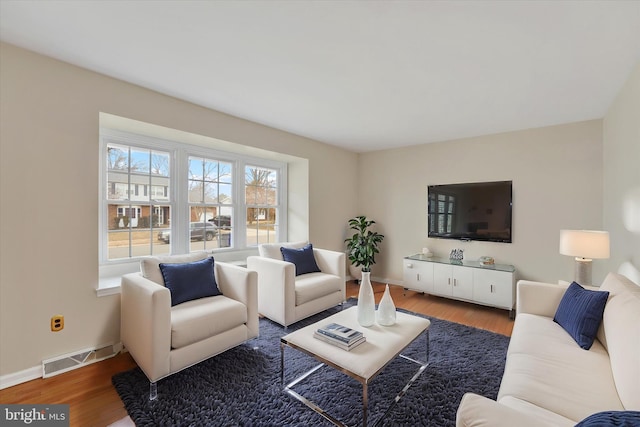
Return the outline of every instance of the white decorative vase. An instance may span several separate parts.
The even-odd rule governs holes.
[[[362,276],[358,298],[357,309],[357,317],[359,324],[365,327],[372,326],[375,322],[375,302],[373,289],[370,280],[370,272],[362,272]]]
[[[376,319],[377,323],[383,326],[390,326],[396,323],[396,308],[394,303],[391,297],[389,289],[389,285],[387,284],[382,298],[378,306],[378,309],[376,313]]]

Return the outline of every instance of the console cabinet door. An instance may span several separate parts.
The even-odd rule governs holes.
[[[452,280],[452,269],[450,265],[442,264],[434,264],[433,268],[434,274],[433,272],[434,281],[433,279],[434,294],[446,296],[451,296],[453,287]]]
[[[499,271],[474,269],[473,276],[474,285],[473,290],[473,299],[479,302],[493,306],[512,310],[514,301],[514,277],[512,273]]]
[[[404,260],[403,271],[404,287],[410,289],[431,294],[433,291],[433,263],[408,260]]]
[[[471,268],[460,266],[451,266],[452,288],[452,294],[454,297],[468,300],[473,300],[473,288],[474,284],[473,279],[473,269]]]

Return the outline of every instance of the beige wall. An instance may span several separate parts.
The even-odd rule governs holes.
[[[630,77],[616,98],[603,121],[604,157],[604,228],[610,232],[611,244],[611,257],[607,263],[610,270],[616,271],[623,262],[630,262],[640,270],[640,64],[635,67]]]
[[[372,276],[394,283],[402,281],[402,258],[427,247],[438,256],[447,256],[452,248],[462,248],[466,259],[476,259],[481,256],[493,256],[498,263],[514,264],[519,278],[554,282],[573,279],[573,259],[559,254],[559,230],[565,228],[601,229],[602,224],[602,138],[601,120],[583,122],[500,134],[363,154],[359,159],[359,210],[377,221],[378,230],[387,236],[381,248],[382,255],[373,270]],[[427,185],[498,180],[513,180],[513,243],[467,242],[427,238],[426,201]],[[594,283],[604,278],[603,265],[594,265]]]
[[[98,297],[94,289],[98,276],[98,116],[103,112],[246,145],[284,153],[308,160],[291,164],[289,178],[292,182],[289,202],[292,207],[290,226],[292,238],[309,238],[316,246],[341,250],[346,220],[356,213],[356,180],[357,154],[213,111],[5,44],[0,44],[0,202],[0,376],[36,367],[45,358],[119,341],[119,295]],[[65,315],[65,330],[55,333],[49,331],[49,319],[56,314]]]

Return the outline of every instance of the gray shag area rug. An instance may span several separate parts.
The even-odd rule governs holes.
[[[322,417],[283,391],[280,376],[280,351],[279,338],[297,329],[317,321],[340,310],[336,307],[290,326],[287,330],[266,319],[260,319],[260,337],[157,382],[159,398],[152,402],[148,400],[149,382],[139,368],[117,374],[111,380],[136,426],[284,426],[333,425]],[[430,364],[418,379],[379,425],[392,426],[454,426],[457,408],[464,393],[471,391],[495,400],[503,373],[509,338],[495,333],[429,317],[430,321]],[[354,379],[325,366],[293,389],[312,400],[347,425],[362,425],[362,386]],[[373,425],[387,410],[396,396],[416,371],[418,365],[397,357],[369,384],[369,424]],[[295,350],[286,348],[286,380],[290,381],[318,364],[316,360]],[[402,353],[408,356],[424,361],[425,339],[418,339]],[[345,306],[356,304],[352,298]]]

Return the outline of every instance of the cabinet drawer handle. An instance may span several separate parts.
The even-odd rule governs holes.
[[[494,285],[492,284],[490,285],[491,291],[492,294],[494,291]]]

